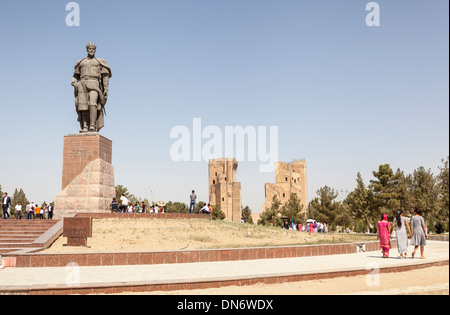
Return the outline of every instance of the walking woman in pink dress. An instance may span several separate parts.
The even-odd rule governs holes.
[[[380,245],[382,249],[383,257],[384,258],[388,258],[391,247],[390,241],[391,229],[390,223],[388,222],[388,218],[386,214],[384,214],[380,222],[378,222],[378,229],[377,236],[380,241]]]

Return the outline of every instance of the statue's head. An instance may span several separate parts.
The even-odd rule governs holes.
[[[90,57],[94,57],[96,52],[96,45],[94,43],[90,43],[86,45],[86,47],[88,54]]]

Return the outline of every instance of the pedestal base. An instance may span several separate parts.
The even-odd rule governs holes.
[[[69,214],[84,213],[94,213],[109,212],[111,201],[115,196],[114,169],[111,163],[112,151],[112,142],[105,138],[99,135],[80,135],[65,136],[64,143],[64,151],[63,174],[62,192],[56,197],[54,215],[56,219],[60,219]]]

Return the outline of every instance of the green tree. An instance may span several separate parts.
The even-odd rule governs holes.
[[[251,209],[247,206],[246,207],[242,209],[242,217],[246,223],[253,224],[254,222],[253,223],[252,213]]]
[[[412,176],[411,187],[411,192],[414,199],[414,209],[418,208],[422,210],[425,218],[430,216],[436,218],[439,216],[439,191],[436,179],[429,169],[428,171],[422,166],[415,170]]]
[[[188,207],[185,203],[179,202],[171,202],[171,201],[166,204],[167,213],[187,213],[189,212],[189,208]]]
[[[399,169],[395,174],[389,164],[379,165],[379,170],[372,173],[377,180],[371,180],[369,187],[373,195],[373,202],[371,202],[373,218],[373,224],[375,224],[380,218],[382,214],[387,214],[392,217],[393,217],[398,210],[400,210],[402,202],[402,196],[399,183],[404,175]]]
[[[414,196],[412,192],[412,186],[413,176],[410,174],[406,175],[402,173],[402,175],[399,179],[398,184],[398,191],[400,198],[400,209],[404,211],[404,215],[408,216],[413,214],[414,206]]]
[[[224,212],[221,209],[219,205],[214,205],[216,206],[211,206],[213,207],[213,211],[212,218],[214,220],[225,220],[226,216]]]
[[[339,213],[340,202],[336,201],[338,194],[335,190],[327,186],[324,186],[317,191],[318,197],[315,198],[310,202],[308,207],[309,211],[309,217],[318,221],[326,223],[330,225],[334,222],[336,225],[336,218]]]
[[[15,208],[18,203],[19,201],[20,203],[19,196],[19,190],[16,188],[13,195],[9,197],[11,197],[11,205],[10,210],[11,216],[15,216]],[[25,205],[26,207],[26,204]]]
[[[22,188],[20,190],[16,188],[12,197],[11,198],[11,215],[14,216],[15,214],[15,208],[19,201],[22,206],[22,216],[25,212],[25,209],[28,203],[28,201],[24,192]]]
[[[280,214],[281,202],[276,196],[274,196],[272,202],[272,204],[270,208],[266,208],[265,211],[260,214],[260,219],[257,224],[269,226],[281,226]]]
[[[443,166],[439,168],[440,172],[437,176],[436,181],[437,179],[437,187],[439,195],[438,212],[438,216],[440,219],[444,219],[448,220],[449,216],[449,156],[446,160],[442,159]],[[1,186],[0,189],[1,191]]]
[[[358,171],[357,178],[357,187],[347,197],[344,203],[348,205],[350,213],[353,219],[357,221],[358,225],[362,225],[361,232],[365,228],[369,228],[373,218],[373,212],[372,214],[373,207],[371,207],[372,194],[366,187],[361,175]]]
[[[282,216],[287,216],[285,217],[293,218],[295,222],[303,222],[304,218],[304,215],[302,214],[303,208],[297,195],[297,194],[294,193],[290,195],[290,199],[287,201],[285,205],[283,205],[280,212]]]
[[[354,225],[355,220],[353,219],[350,206],[346,203],[344,202],[339,204],[341,205],[337,208],[334,223],[341,226],[346,227],[353,227]]]

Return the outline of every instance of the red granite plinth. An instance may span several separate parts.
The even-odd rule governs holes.
[[[112,141],[98,134],[87,134],[83,134],[71,135],[64,137],[63,165],[62,188],[63,191],[75,178],[81,174],[88,164],[98,159],[100,159],[112,165]]]
[[[110,203],[115,196],[114,171],[112,164],[112,141],[96,133],[87,133],[85,134],[77,134],[64,137],[63,167],[62,184],[62,191],[57,197],[55,201],[55,216],[58,220],[68,215],[86,212],[108,212]]]
[[[67,246],[72,247],[87,247],[87,238],[67,238]]]
[[[87,238],[92,238],[93,218],[91,217],[71,217],[73,218],[66,217],[65,219],[64,217],[63,236],[67,238],[67,246],[78,247],[82,246],[85,247],[87,246]]]

